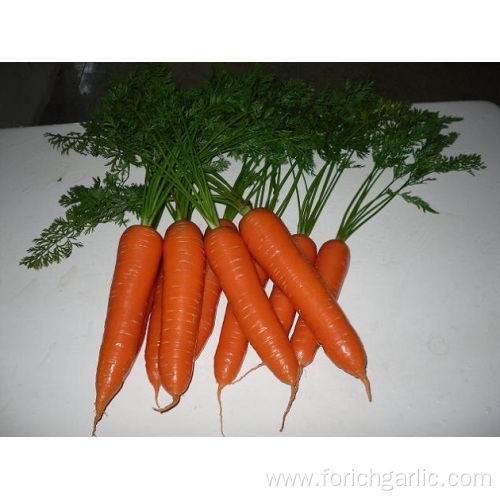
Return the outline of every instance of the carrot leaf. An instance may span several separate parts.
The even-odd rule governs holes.
[[[431,207],[428,202],[424,201],[423,199],[416,195],[412,195],[408,192],[403,192],[399,194],[405,201],[416,206],[418,208],[424,212],[427,212],[437,214],[438,212]]]
[[[413,194],[409,188],[422,185],[435,180],[441,175],[451,172],[467,172],[471,174],[486,167],[480,156],[476,154],[461,154],[454,156],[446,155],[446,150],[458,139],[458,133],[448,130],[449,126],[461,118],[450,116],[443,116],[438,113],[416,108],[410,103],[385,100],[381,99],[376,107],[376,119],[370,138],[365,164],[371,163],[371,168],[359,186],[344,212],[336,237],[345,240],[375,216],[397,196],[425,212],[436,213],[438,212],[419,196]]]
[[[118,184],[113,176],[107,174],[104,179],[94,178],[91,186],[76,185],[60,198],[60,206],[67,208],[64,216],[56,217],[52,223],[41,232],[40,236],[34,239],[34,245],[28,249],[27,255],[19,262],[29,268],[39,269],[58,262],[70,256],[75,248],[82,248],[81,236],[92,233],[99,224],[112,223],[122,226],[127,225],[130,216],[138,217],[144,186],[136,184]]]

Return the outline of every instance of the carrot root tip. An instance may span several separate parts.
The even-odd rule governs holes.
[[[263,366],[264,366],[264,364],[263,362],[253,367],[248,370],[242,375],[238,378],[231,383],[234,384],[235,384],[239,382],[252,372],[258,369]]]
[[[369,402],[373,401],[372,400],[371,386],[369,381],[367,377],[365,375],[361,380],[364,385]]]
[[[155,400],[156,408],[158,409],[162,408],[161,407],[159,403],[159,391],[157,390],[155,390]]]
[[[223,385],[219,385],[217,391],[217,396],[219,407],[219,411],[220,431],[222,436],[225,437],[223,426],[223,415],[222,404],[221,395],[222,391],[225,386]]]
[[[93,424],[92,437],[95,437],[96,435],[97,428],[98,424],[102,418],[104,416],[108,414],[104,413],[106,412],[101,410],[101,412],[96,412]]]
[[[291,392],[289,401],[283,415],[281,425],[279,431],[282,432],[284,428],[285,424],[285,421],[287,416],[290,411],[294,401],[295,401],[299,386],[300,379],[302,375],[302,366],[299,366],[299,371],[298,376],[296,382],[292,385],[291,386]]]
[[[180,395],[174,395],[173,398],[172,402],[167,405],[163,407],[156,407],[158,408],[153,407],[154,410],[160,413],[164,413],[170,410],[176,406],[177,406],[180,401]]]

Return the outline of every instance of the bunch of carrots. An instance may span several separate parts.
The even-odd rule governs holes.
[[[105,158],[109,169],[104,179],[95,179],[92,188],[76,187],[60,200],[67,212],[42,233],[21,263],[37,268],[69,257],[81,234],[91,232],[97,223],[113,222],[127,226],[120,238],[97,367],[94,433],[107,407],[120,390],[144,346],[146,374],[153,387],[157,412],[167,412],[176,406],[189,387],[196,362],[213,331],[222,293],[228,299],[214,358],[214,372],[222,418],[221,390],[236,381],[249,346],[279,381],[290,386],[290,400],[284,411],[280,431],[296,396],[301,375],[320,348],[336,366],[362,382],[370,401],[371,389],[367,371],[367,357],[361,339],[337,300],[349,266],[350,250],[346,240],[397,196],[428,213],[435,210],[408,189],[434,179],[435,174],[461,170],[471,173],[484,167],[478,155],[445,156],[442,151],[456,140],[456,134],[442,131],[459,118],[442,116],[379,98],[372,83],[347,84],[344,89],[327,88],[320,92],[297,80],[279,82],[260,67],[240,77],[218,70],[202,88],[181,91],[175,88],[165,67],[156,65],[140,68],[126,80],[114,84],[82,132],[50,136],[51,143],[65,152],[73,151]],[[337,233],[319,246],[310,235],[343,175],[355,167],[370,169],[345,209]],[[298,207],[298,227],[292,232],[283,222],[283,215],[293,199]],[[127,183],[131,166],[145,170],[143,185]],[[236,179],[230,183],[224,174],[231,161],[238,172]],[[171,397],[171,403],[161,407],[158,395],[163,388]],[[192,221],[195,211],[206,221],[205,230]],[[171,219],[164,232],[157,229],[165,214]],[[126,210],[137,217],[132,225],[123,217]]]

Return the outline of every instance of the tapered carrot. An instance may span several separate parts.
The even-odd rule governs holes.
[[[164,412],[176,406],[189,386],[193,373],[196,343],[201,313],[205,267],[206,260],[203,245],[203,237],[197,225],[191,221],[183,219],[173,222],[165,233],[163,247],[163,274],[162,323],[161,338],[159,352],[159,369],[162,386],[172,397],[172,402],[158,411]]]
[[[318,272],[336,299],[338,298],[349,267],[350,259],[350,251],[348,245],[344,242],[335,238],[334,240],[329,240],[322,244],[315,261],[315,266]],[[318,349],[319,345],[313,333],[308,327],[303,318],[299,317],[295,326],[291,339],[292,346],[299,362],[302,367],[308,366],[313,360]]]
[[[269,298],[272,306],[285,331],[288,333],[291,329],[296,315],[296,311],[289,299],[276,284],[273,284]],[[311,262],[315,262],[317,248],[315,243],[308,235],[302,234],[293,234],[293,238],[299,249],[303,253],[304,257]],[[250,373],[263,366],[263,362],[251,368],[234,382],[238,382],[248,375]],[[258,264],[257,263],[258,268],[262,269]],[[317,343],[314,337],[313,338],[315,343]]]
[[[124,231],[119,242],[116,263],[111,285],[103,337],[100,349],[96,377],[96,396],[93,435],[95,435],[97,425],[109,403],[120,390],[134,363],[141,347],[144,337],[147,316],[152,294],[162,255],[162,238],[156,230],[148,226],[134,225]]]
[[[296,311],[289,299],[278,286],[274,283],[270,295],[270,300],[276,313],[282,324],[286,332],[289,332],[293,324]],[[299,249],[303,254],[305,258],[314,263],[316,256],[316,244],[310,237],[304,234],[294,234],[292,237]]]
[[[335,299],[315,269],[303,256],[295,244],[288,230],[281,220],[268,209],[258,208],[247,213],[240,222],[240,232],[254,258],[289,298],[292,303],[311,329],[327,355],[338,367],[362,381],[370,398],[370,387],[366,372],[367,357],[359,337]]]
[[[206,261],[205,268],[204,284],[202,302],[202,309],[200,315],[200,324],[197,339],[195,353],[195,359],[199,357],[211,335],[214,327],[216,317],[216,313],[222,290],[220,283],[216,275],[213,271],[207,259]]]
[[[224,317],[214,358],[214,374],[220,390],[234,381],[242,365],[247,349],[248,341],[237,320],[230,302],[228,302],[226,308]],[[257,274],[262,287],[264,287],[267,280],[267,276],[260,266],[255,265]]]
[[[159,357],[159,352],[161,328],[161,321],[163,282],[163,270],[160,268],[155,286],[152,308],[147,328],[145,352],[145,365],[148,378],[153,387],[156,405],[159,407],[158,397],[161,386],[158,357]]]
[[[216,381],[218,385],[217,394],[219,405],[220,426],[222,435],[224,435],[223,428],[222,406],[221,395],[223,389],[234,381],[241,368],[248,349],[248,340],[239,323],[234,313],[230,301],[227,304],[216,351],[214,357],[214,373]],[[267,281],[267,275],[259,265],[254,263],[256,272],[261,286],[264,287]]]
[[[287,336],[275,314],[256,272],[254,262],[245,244],[238,231],[227,227],[218,227],[208,232],[205,237],[205,247],[207,256],[214,271],[219,278],[224,292],[243,331],[249,342],[262,360],[281,381],[295,388],[298,375],[298,364]]]
[[[350,260],[350,255],[349,248],[342,240],[328,240],[321,246],[314,263],[318,273],[337,300],[348,269]],[[295,325],[294,330],[291,336],[291,343],[302,371],[304,367],[308,366],[313,360],[319,346],[318,342],[314,334],[304,320],[302,316],[299,316]],[[286,408],[288,410],[284,413],[280,430],[283,430],[286,418],[290,408]],[[367,395],[371,400],[371,392]]]
[[[196,359],[201,353],[212,333],[215,322],[217,309],[222,290],[218,277],[213,271],[207,258],[206,265],[204,289],[202,303],[202,308],[200,322],[200,326],[198,334],[195,355]],[[231,227],[236,228],[233,222],[226,219],[221,219],[219,224]],[[210,227],[206,229],[209,231]]]
[[[282,323],[286,332],[289,332],[292,326],[296,311],[292,303],[284,292],[275,284],[274,285],[271,293],[270,300]],[[316,245],[310,236],[300,233],[292,236],[295,243],[305,259],[309,262],[314,263],[316,257],[317,249]],[[280,431],[284,429],[285,420],[292,407],[293,401],[291,399],[283,414]],[[299,380],[297,383],[297,393],[298,391],[298,383],[302,375],[303,367],[298,359],[299,363]]]

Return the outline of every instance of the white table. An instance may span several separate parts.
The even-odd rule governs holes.
[[[339,301],[363,340],[369,359],[368,373],[373,387],[373,402],[368,404],[361,384],[332,365],[321,351],[303,376],[299,393],[282,435],[278,431],[281,416],[290,390],[262,368],[223,393],[226,435],[233,436],[499,436],[500,432],[500,392],[498,385],[500,335],[500,108],[488,102],[453,102],[421,105],[430,109],[465,118],[452,127],[461,134],[450,154],[479,152],[488,167],[474,177],[461,173],[448,174],[418,191],[440,214],[425,214],[399,200],[392,203],[349,241],[352,253],[351,267]],[[100,159],[75,155],[63,156],[49,145],[44,135],[47,131],[64,133],[77,129],[77,124],[55,126],[0,130],[0,416],[0,436],[89,436],[92,429],[95,369],[120,228],[111,225],[98,228],[68,260],[40,271],[29,270],[17,264],[33,240],[62,210],[56,201],[73,184],[90,182],[91,178],[104,172]],[[219,436],[219,421],[212,361],[217,339],[214,335],[197,363],[192,384],[177,408],[163,416],[152,410],[153,392],[146,378],[142,353],[119,395],[111,403],[97,430],[100,436]],[[333,235],[338,205],[332,199],[312,236],[320,243]],[[250,351],[244,367],[252,367],[257,358]],[[293,229],[295,221],[292,214],[285,221]]]

